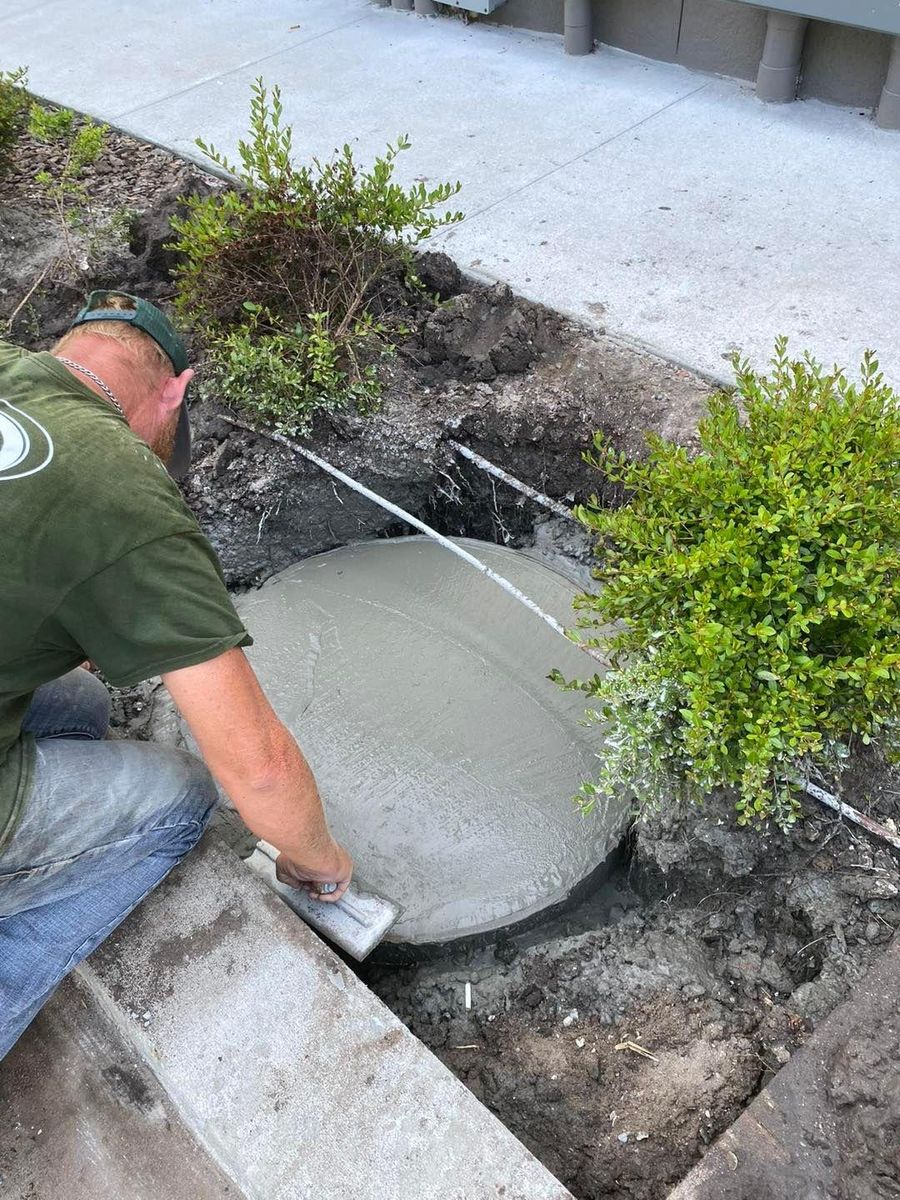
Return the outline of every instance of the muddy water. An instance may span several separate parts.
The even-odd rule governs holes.
[[[306,752],[318,779],[335,833],[355,854],[359,882],[399,902],[405,911],[392,937],[405,943],[432,944],[491,931],[528,917],[563,899],[603,862],[617,843],[625,818],[624,805],[611,805],[584,819],[574,808],[571,797],[594,770],[599,737],[582,726],[584,703],[545,678],[554,666],[574,676],[597,665],[478,572],[426,538],[401,538],[353,545],[300,562],[241,600],[241,612],[257,642],[249,654],[269,697]],[[511,549],[466,540],[466,545],[558,619],[572,625],[573,585],[555,571]]]

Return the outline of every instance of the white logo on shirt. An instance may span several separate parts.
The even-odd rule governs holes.
[[[54,449],[52,439],[44,427],[21,410],[5,400],[0,399],[0,483],[33,475],[45,468],[53,458]]]

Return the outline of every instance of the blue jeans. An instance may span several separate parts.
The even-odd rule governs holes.
[[[103,740],[109,723],[109,697],[104,685],[81,668],[36,691],[23,728],[37,739],[34,783],[11,841],[0,854],[0,1059],[5,1055],[66,974],[88,955],[196,844],[216,802],[216,787],[204,765],[188,753],[147,743]]]

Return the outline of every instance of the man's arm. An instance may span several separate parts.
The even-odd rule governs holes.
[[[352,872],[351,858],[329,833],[314,777],[297,743],[275,714],[242,650],[236,647],[207,662],[164,674],[163,681],[188,725],[212,774],[232,801],[251,831],[275,846],[281,853],[278,863],[278,878],[293,886],[306,886],[317,896],[315,882],[337,882],[338,890],[320,898],[335,901],[346,891]]]

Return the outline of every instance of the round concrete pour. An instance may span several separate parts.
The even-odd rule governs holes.
[[[596,769],[597,732],[583,728],[584,697],[564,692],[545,678],[553,666],[574,677],[593,673],[593,663],[495,584],[427,538],[411,537],[351,545],[301,562],[240,601],[242,614],[257,642],[248,653],[268,695],[306,753],[318,780],[333,831],[355,856],[358,884],[397,901],[404,910],[390,940],[419,944],[441,942],[497,929],[561,900],[608,856],[621,830],[625,808],[613,805],[584,819],[571,802],[575,791]],[[574,587],[555,571],[513,550],[466,539],[461,543],[564,623],[571,623]]]

